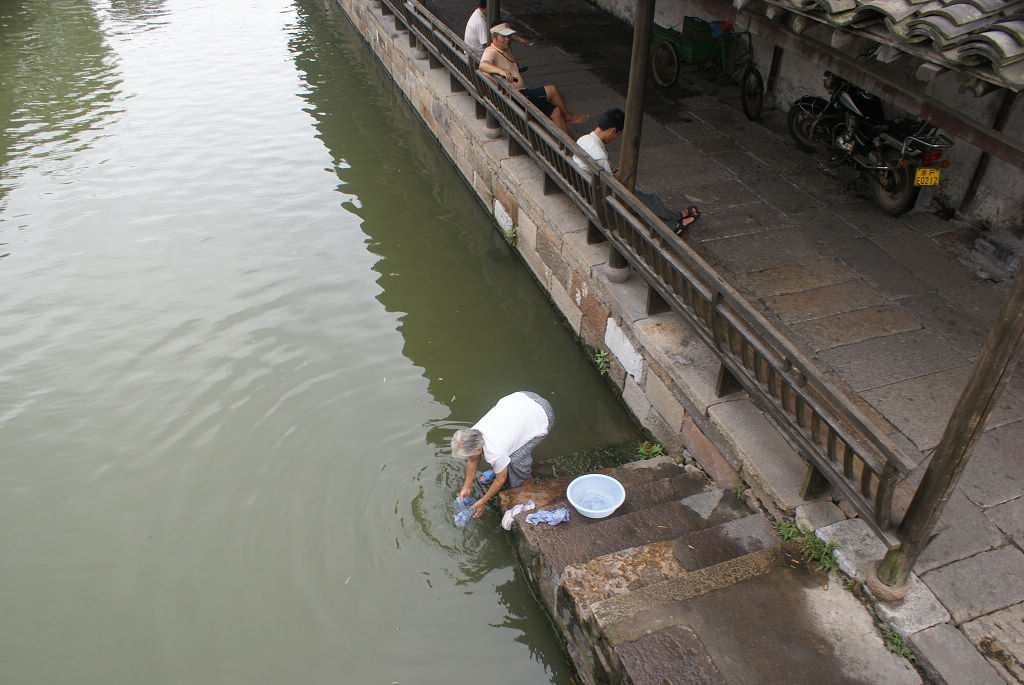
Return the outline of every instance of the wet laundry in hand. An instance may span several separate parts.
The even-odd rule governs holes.
[[[518,504],[505,512],[502,518],[501,525],[504,530],[510,530],[515,516],[524,511],[528,511],[535,508],[535,504],[532,500],[528,500],[525,504]]]
[[[526,521],[532,525],[536,525],[540,522],[546,522],[550,525],[556,525],[562,522],[569,520],[569,512],[565,507],[552,510],[539,510],[526,516]]]
[[[465,497],[455,497],[454,506],[456,511],[454,519],[457,527],[464,527],[467,521],[471,518],[473,513],[469,508],[476,503],[475,499],[466,495]]]

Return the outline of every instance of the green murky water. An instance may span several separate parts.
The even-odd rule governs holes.
[[[0,0],[0,281],[5,295],[0,322],[0,681],[14,683],[469,683],[569,683],[569,672],[553,634],[522,580],[495,515],[462,530],[453,527],[450,504],[462,475],[445,450],[452,430],[471,423],[504,393],[527,388],[551,399],[556,428],[536,452],[540,473],[560,474],[620,459],[638,432],[452,167],[406,106],[345,19],[315,2],[278,0]]]

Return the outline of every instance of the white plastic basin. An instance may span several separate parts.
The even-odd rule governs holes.
[[[567,488],[567,498],[574,509],[583,516],[590,518],[604,518],[614,512],[625,501],[625,490],[621,483],[612,477],[601,474],[588,474],[575,478]]]

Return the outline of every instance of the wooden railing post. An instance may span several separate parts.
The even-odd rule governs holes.
[[[500,137],[502,131],[499,123],[496,117],[488,110],[485,117],[485,134],[491,138],[496,138]]]
[[[634,29],[627,96],[622,148],[620,159],[620,181],[631,191],[635,188],[644,108],[643,101],[649,57],[649,50],[654,14],[655,0],[637,0],[634,21]]]
[[[1015,369],[1024,345],[1024,274],[1018,274],[961,395],[899,529],[900,543],[888,551],[883,560],[875,562],[868,568],[868,589],[883,599],[899,599],[909,590],[909,575],[917,559],[929,542],[931,533],[967,464],[973,449],[983,430],[985,422]]]

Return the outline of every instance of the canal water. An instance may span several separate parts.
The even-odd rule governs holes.
[[[463,474],[445,448],[454,428],[471,424],[505,393],[526,388],[549,398],[557,415],[553,433],[536,451],[542,473],[561,473],[622,454],[605,446],[635,442],[639,432],[485,213],[337,9],[305,0],[0,0],[0,562],[0,681],[7,683],[507,683],[570,682],[569,670],[550,627],[526,587],[494,512],[458,530],[450,506]]]

